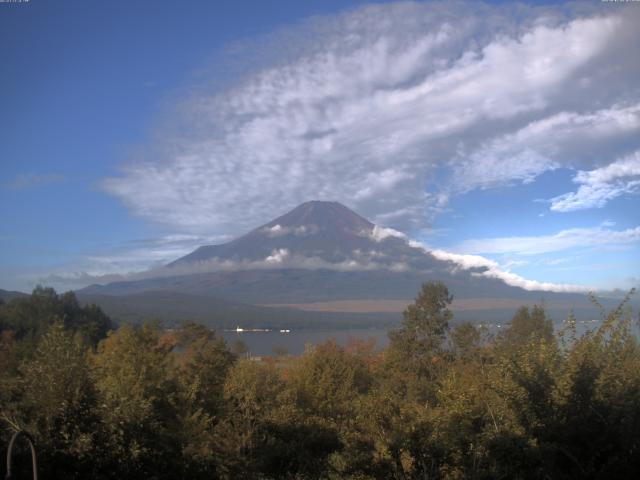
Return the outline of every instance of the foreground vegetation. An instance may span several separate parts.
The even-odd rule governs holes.
[[[5,447],[12,432],[24,428],[35,437],[43,478],[128,479],[222,478],[361,479],[637,478],[640,467],[640,347],[632,331],[633,317],[625,302],[606,315],[598,329],[577,338],[571,315],[557,337],[543,307],[519,308],[505,332],[493,338],[469,323],[451,327],[450,294],[442,283],[425,283],[415,303],[406,309],[401,327],[390,333],[390,347],[379,353],[371,343],[355,341],[343,348],[330,341],[312,348],[299,357],[279,357],[258,361],[236,357],[216,334],[202,325],[187,323],[170,333],[151,323],[112,330],[110,321],[96,306],[80,307],[72,294],[57,295],[52,289],[36,289],[32,295],[0,306],[0,440]]]

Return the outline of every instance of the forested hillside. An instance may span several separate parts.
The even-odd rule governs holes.
[[[240,479],[357,479],[636,478],[640,468],[640,346],[633,332],[637,319],[624,301],[614,310],[605,314],[599,328],[578,338],[571,315],[558,336],[542,306],[520,308],[502,334],[493,337],[469,323],[452,327],[451,297],[444,283],[424,283],[415,303],[406,308],[402,325],[390,333],[390,347],[379,352],[371,343],[356,341],[343,348],[332,341],[312,347],[299,357],[238,358],[212,330],[190,321],[170,332],[153,323],[114,330],[109,319],[97,306],[80,307],[72,294],[59,295],[49,289],[38,289],[30,296],[0,304],[0,440],[5,449],[12,432],[22,428],[34,436],[42,478],[95,479]],[[15,457],[17,469],[28,470],[29,460],[25,449]]]

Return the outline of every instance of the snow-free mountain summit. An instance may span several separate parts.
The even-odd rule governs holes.
[[[349,306],[352,311],[389,311],[389,305],[401,305],[403,301],[410,302],[423,282],[431,280],[444,281],[457,301],[457,307],[470,314],[475,311],[494,311],[499,318],[511,315],[514,305],[545,300],[552,309],[565,312],[572,308],[578,311],[586,305],[585,295],[524,290],[483,274],[487,267],[464,268],[453,262],[440,259],[396,230],[377,226],[338,202],[310,201],[226,244],[201,246],[191,253],[135,280],[90,286],[80,291],[81,295],[119,296],[153,294],[156,301],[159,295],[190,296],[186,302],[196,304],[198,298],[263,306],[274,305],[305,309],[312,303],[315,310],[322,310],[326,304],[328,311],[336,311],[336,303]],[[182,311],[189,312],[188,305]]]
[[[377,226],[338,202],[311,201],[302,204],[285,214],[233,241],[220,245],[202,246],[191,253],[169,264],[168,268],[210,262],[213,267],[218,262],[222,268],[257,266],[264,261],[263,267],[299,266],[305,268],[322,268],[344,270],[387,268],[403,269],[401,262],[407,261],[417,253],[407,243],[399,232]]]

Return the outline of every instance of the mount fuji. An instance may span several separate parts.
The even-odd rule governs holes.
[[[103,305],[130,304],[133,318],[138,304],[142,302],[146,315],[155,310],[148,305],[163,303],[166,309],[191,318],[200,314],[210,317],[222,305],[236,311],[242,310],[258,316],[268,311],[268,318],[295,316],[291,312],[310,317],[321,311],[326,319],[331,314],[399,316],[404,306],[410,302],[423,282],[431,280],[443,281],[454,295],[454,309],[459,317],[481,320],[494,319],[502,322],[510,316],[518,305],[544,301],[551,312],[564,317],[571,308],[579,315],[593,316],[593,311],[584,294],[528,290],[507,284],[501,279],[487,274],[487,266],[464,266],[437,255],[412,241],[398,231],[377,226],[338,202],[310,201],[226,244],[202,246],[185,256],[138,278],[104,285],[93,285],[78,291],[80,297]]]

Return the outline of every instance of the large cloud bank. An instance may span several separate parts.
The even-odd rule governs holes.
[[[375,222],[408,232],[423,227],[430,217],[443,210],[452,196],[466,191],[530,182],[544,172],[559,168],[574,169],[576,189],[550,200],[549,207],[559,212],[600,206],[616,196],[637,193],[640,158],[640,58],[631,51],[640,41],[640,9],[608,3],[559,7],[503,6],[449,2],[429,4],[397,3],[365,7],[335,16],[317,18],[264,39],[247,42],[246,50],[263,59],[220,89],[203,85],[182,104],[180,120],[172,124],[142,156],[123,166],[121,174],[105,181],[102,188],[124,201],[136,214],[184,231],[236,235],[308,199],[340,200]]]

